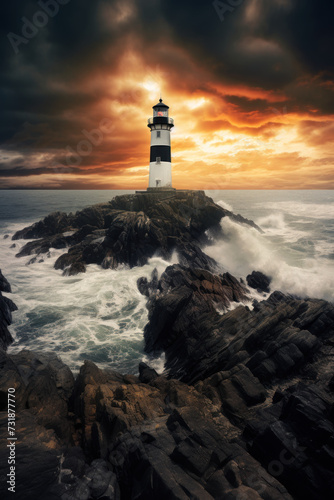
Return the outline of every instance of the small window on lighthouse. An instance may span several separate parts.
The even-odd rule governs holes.
[[[156,163],[161,163],[161,157],[156,157]]]
[[[161,132],[159,131],[157,131],[157,138],[160,138],[161,136]]]

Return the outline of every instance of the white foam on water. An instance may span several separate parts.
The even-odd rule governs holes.
[[[71,277],[62,276],[62,271],[53,269],[56,259],[67,250],[51,249],[49,258],[46,254],[39,256],[36,263],[27,265],[33,256],[18,258],[14,257],[28,240],[20,240],[13,242],[10,238],[6,239],[0,238],[1,268],[12,286],[13,294],[5,294],[17,304],[19,310],[13,314],[14,322],[10,329],[16,340],[9,348],[9,352],[13,353],[25,348],[29,349],[55,352],[76,372],[86,358],[95,362],[101,367],[109,367],[124,373],[138,373],[138,363],[142,360],[144,343],[143,332],[147,320],[146,297],[140,294],[137,288],[137,278],[142,277],[150,279],[153,269],[157,268],[159,276],[170,263],[160,258],[151,258],[146,266],[130,269],[125,266],[115,270],[105,270],[96,265],[87,265],[87,272]],[[17,230],[23,228],[22,224],[11,227],[10,236]],[[9,248],[14,242],[17,248]]]
[[[85,359],[90,359],[102,367],[110,367],[124,373],[137,373],[139,361],[144,361],[162,374],[164,366],[164,357],[152,358],[144,354],[143,330],[147,320],[146,298],[138,292],[136,282],[139,277],[145,276],[149,279],[154,268],[161,274],[167,266],[178,261],[176,251],[170,263],[158,258],[151,259],[146,266],[130,269],[124,267],[117,270],[106,270],[94,265],[88,266],[86,273],[71,277],[64,277],[61,272],[54,269],[54,262],[65,250],[51,249],[49,259],[45,254],[43,262],[27,265],[33,256],[18,258],[14,256],[27,241],[4,239],[0,236],[0,267],[12,286],[13,294],[5,294],[18,305],[19,310],[13,313],[14,323],[9,327],[17,341],[8,350],[15,353],[23,348],[56,352],[76,372]],[[247,208],[247,199],[232,198],[233,205],[242,202],[241,213],[248,218],[254,217],[257,224],[266,232],[261,234],[253,228],[238,224],[225,217],[221,224],[227,239],[214,242],[204,250],[237,277],[245,277],[254,270],[259,270],[273,277],[271,289],[293,294],[334,300],[333,235],[334,204],[328,194],[329,203],[304,203],[299,201],[255,202],[248,207],[256,211],[255,218]],[[11,235],[28,224],[26,220],[13,224],[7,224],[3,233]],[[253,297],[262,300],[266,297],[253,290],[249,301],[244,303],[250,307]],[[230,211],[232,206],[222,200],[217,203]],[[9,248],[14,243],[17,248]],[[239,306],[233,303],[230,308]]]
[[[254,228],[237,223],[226,217],[220,222],[226,239],[217,241],[214,245],[203,248],[205,252],[219,262],[227,270],[236,276],[244,278],[254,270],[262,271],[273,279],[271,286],[271,290],[279,290],[304,297],[314,297],[334,301],[334,271],[333,262],[329,259],[319,259],[318,256],[312,257],[306,248],[301,247],[299,251],[290,252],[288,247],[277,245],[266,235],[261,234]]]
[[[277,236],[281,238],[286,242],[297,242],[301,239],[307,239],[311,240],[311,232],[308,230],[299,230],[291,226],[286,222],[285,215],[283,212],[274,212],[262,217],[256,219],[256,223],[259,227],[265,231],[265,235],[270,237]]]
[[[220,200],[216,202],[216,204],[229,211],[233,212],[233,208],[232,205],[227,202],[223,200]]]
[[[285,212],[291,215],[300,216],[313,219],[334,219],[334,203],[310,203],[299,201],[293,201],[285,201],[267,202],[262,205],[270,210],[281,211]]]
[[[148,365],[156,371],[159,375],[165,373],[165,355],[163,352],[161,355],[157,357],[153,357],[148,355],[144,355],[141,360]]]

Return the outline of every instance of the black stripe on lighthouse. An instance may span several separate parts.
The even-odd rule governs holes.
[[[150,162],[156,162],[156,159],[159,158],[161,162],[171,162],[171,150],[170,146],[166,146],[161,145],[157,146],[151,146],[150,155]]]

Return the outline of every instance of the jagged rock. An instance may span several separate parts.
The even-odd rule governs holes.
[[[2,291],[7,293],[11,293],[11,287],[7,279],[5,278],[0,269],[0,349],[5,349],[13,342],[13,338],[11,334],[8,329],[8,327],[12,322],[12,312],[18,309],[16,305],[15,305],[13,301],[6,297],[2,297]]]
[[[63,273],[64,276],[72,276],[76,275],[80,273],[86,272],[86,267],[84,263],[82,262],[74,262],[71,264],[66,268],[65,269]]]
[[[157,372],[153,369],[149,367],[146,363],[142,362],[139,365],[139,380],[144,383],[149,383],[156,379],[159,376]]]
[[[60,440],[68,442],[71,433],[70,422],[67,417],[68,410],[66,401],[70,396],[72,392],[74,384],[74,379],[72,374],[68,367],[54,354],[47,354],[41,353],[37,354],[26,351],[21,351],[20,353],[9,356],[2,351],[0,361],[0,394],[4,394],[9,386],[16,388],[16,402],[18,411],[28,407],[35,416],[39,425],[46,425],[54,430]]]
[[[76,213],[75,218],[75,226],[81,228],[89,226],[94,227],[94,229],[98,228],[99,229],[104,228],[104,219],[103,210],[102,212],[99,205],[95,207],[88,207]]]
[[[166,366],[170,377],[193,383],[222,370],[229,370],[241,362],[263,383],[269,383],[276,378],[283,378],[297,372],[319,349],[322,343],[334,332],[334,306],[322,300],[310,299],[296,299],[275,291],[266,301],[254,304],[253,311],[242,305],[222,315],[220,311],[226,309],[231,301],[238,302],[246,299],[246,289],[241,283],[227,273],[215,277],[206,271],[186,270],[176,266],[170,266],[161,277],[157,289],[158,293],[151,295],[148,301],[149,321],[144,330],[145,348],[148,353],[166,352]]]
[[[271,278],[268,277],[261,272],[259,271],[253,271],[251,274],[246,277],[247,282],[248,286],[255,289],[260,292],[270,293],[270,288]]]
[[[0,269],[0,292],[2,291],[4,292],[11,293],[11,288],[10,284],[6,278],[5,278]]]
[[[68,254],[61,256],[55,263],[56,269],[64,269],[71,265],[71,274],[85,269],[85,265],[92,263],[100,265],[104,268],[116,268],[120,265],[126,264],[131,267],[146,264],[149,258],[158,255],[165,259],[170,259],[176,250],[181,264],[185,266],[192,266],[213,271],[220,270],[218,264],[201,250],[201,246],[210,243],[206,231],[209,230],[221,235],[222,231],[219,223],[222,218],[227,216],[236,221],[259,229],[253,222],[233,214],[217,205],[201,191],[176,191],[161,196],[151,193],[117,196],[108,204],[100,204],[69,215],[59,212],[51,214],[43,220],[16,233],[12,239],[26,239],[39,238],[43,239],[26,244],[17,255],[19,257],[33,253],[46,253],[51,247],[62,248],[70,246]]]
[[[44,427],[38,424],[36,416],[31,414],[29,410],[22,410],[16,413],[15,427],[16,435],[18,439],[15,443],[15,472],[16,482],[15,493],[7,492],[10,485],[5,482],[8,480],[9,467],[8,463],[9,449],[5,446],[0,447],[0,488],[5,498],[10,498],[11,495],[18,500],[35,500],[39,498],[55,498],[48,496],[47,491],[51,484],[57,484],[61,450],[61,446],[53,430]],[[7,427],[8,417],[7,412],[0,412],[0,438],[3,443],[14,443],[14,441],[7,441],[8,434]]]
[[[21,257],[34,254],[38,255],[43,253],[47,253],[51,248],[62,249],[67,247],[72,240],[72,237],[65,237],[61,234],[41,239],[34,241],[32,241],[23,246],[19,253],[15,257]]]
[[[259,412],[256,419],[248,424],[245,434],[248,438],[249,448],[252,454],[267,468],[269,472],[280,480],[297,500],[305,498],[316,499],[329,499],[333,497],[334,485],[333,459],[334,455],[334,428],[333,423],[330,419],[330,411],[333,400],[320,388],[315,385],[306,386],[302,383],[283,392],[283,398],[273,406],[278,406],[276,413],[272,408],[264,409]]]
[[[173,411],[170,416],[155,421],[155,425],[145,423],[120,436],[109,458],[115,468],[119,481],[122,498],[137,498],[141,500],[152,497],[183,500],[194,498],[206,500],[229,498],[244,498],[237,495],[245,491],[252,496],[248,498],[287,499],[291,498],[287,491],[262,468],[246,451],[236,444],[230,444],[224,437],[223,426],[218,418],[214,420],[205,409],[198,407],[181,407]]]
[[[81,449],[81,454],[75,448],[66,450],[63,463],[60,469],[59,481],[57,485],[53,485],[48,491],[48,498],[66,500],[74,500],[95,499],[100,498],[104,500],[120,500],[119,490],[115,474],[110,470],[107,463],[103,460],[93,460],[89,466],[85,462],[85,458]]]
[[[54,212],[49,215],[42,220],[32,225],[21,230],[16,232],[12,238],[13,240],[22,239],[28,239],[43,238],[58,235],[64,232],[72,229],[72,225],[74,222],[74,217],[72,214],[68,215],[62,212]]]
[[[2,297],[3,300],[7,305],[11,313],[18,310],[18,308],[14,302],[10,299],[6,297]]]
[[[159,352],[176,342],[179,333],[191,329],[191,325],[196,323],[208,315],[219,316],[217,308],[223,309],[228,307],[231,301],[238,302],[243,299],[247,299],[247,289],[228,273],[217,276],[202,269],[193,269],[185,268],[179,265],[174,265],[168,267],[162,275],[157,288],[157,293],[151,296],[148,303],[149,315],[149,323],[145,328],[144,334],[145,340],[145,347],[148,352]],[[180,350],[177,357],[182,357],[182,350]]]

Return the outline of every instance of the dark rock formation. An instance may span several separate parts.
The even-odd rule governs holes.
[[[163,201],[152,195],[118,196],[111,202],[68,215],[58,212],[16,234],[14,238],[39,238],[22,248],[20,255],[44,254],[52,247],[70,246],[69,251],[57,260],[56,267],[69,275],[84,271],[89,262],[115,268],[118,264],[141,265],[156,253],[167,259],[177,250],[181,264],[169,266],[159,279],[155,269],[151,281],[140,277],[137,288],[147,297],[149,320],[144,333],[146,351],[154,355],[165,352],[166,371],[161,375],[144,363],[139,364],[139,376],[120,374],[110,369],[102,370],[89,360],[85,362],[75,380],[69,369],[53,354],[23,352],[10,356],[0,349],[0,439],[7,442],[8,388],[15,388],[16,419],[17,499],[80,500],[171,500],[292,500],[328,500],[334,497],[334,365],[333,357],[334,305],[322,300],[297,298],[275,291],[267,300],[250,302],[250,292],[242,282],[226,272],[221,275],[216,263],[202,252],[201,246],[208,243],[207,232],[222,236],[219,221],[226,215],[241,223],[254,224],[219,207],[201,193],[164,193]],[[15,305],[1,294],[1,290],[11,291],[0,271],[0,328],[9,326]],[[246,277],[249,286],[268,293],[271,280],[257,271]],[[8,450],[0,448],[0,486],[6,492]]]
[[[174,265],[168,267],[157,284],[155,294],[152,290],[153,280],[149,286],[151,290],[151,297],[148,303],[149,315],[149,322],[144,331],[145,347],[148,352],[160,353],[164,349],[167,353],[169,346],[173,345],[178,352],[177,356],[173,356],[173,365],[179,357],[188,359],[192,349],[190,345],[185,346],[183,340],[178,338],[183,332],[194,346],[199,334],[194,331],[209,318],[221,317],[217,310],[226,310],[232,302],[239,302],[247,299],[247,290],[241,283],[228,273],[221,275],[215,275],[206,270],[200,269],[185,268],[179,265]],[[167,367],[169,363],[167,359]]]
[[[7,442],[8,433],[7,428],[7,394],[8,388],[15,388],[15,429],[17,440],[15,444],[16,464],[16,498],[30,500],[38,498],[49,498],[46,491],[51,483],[58,481],[58,471],[63,447],[72,444],[73,426],[68,410],[67,401],[72,392],[73,384],[73,376],[69,369],[53,354],[36,354],[25,351],[9,356],[0,350],[0,394],[1,408],[0,419],[5,425],[1,425],[1,443]],[[6,477],[8,470],[8,448],[2,446],[0,450],[0,474],[2,482],[0,491],[7,492]]]
[[[166,269],[157,286],[157,293],[150,296],[148,303],[149,321],[144,332],[146,351],[152,353],[164,351],[166,355],[166,367],[169,371],[169,375],[184,381],[194,383],[222,370],[229,370],[243,362],[260,381],[268,383],[278,377],[282,377],[298,372],[306,362],[334,332],[334,306],[322,300],[310,299],[297,299],[275,291],[267,300],[260,303],[254,301],[252,310],[242,305],[224,314],[218,311],[227,307],[231,301],[238,302],[246,299],[246,288],[229,274],[216,276],[206,271],[193,269],[187,270],[175,265]]]
[[[285,485],[296,499],[310,498],[315,499],[333,499],[334,483],[334,436],[333,413],[333,399],[319,383],[307,385],[299,383],[290,387],[284,392],[281,400],[269,408],[260,410],[252,421],[247,423],[244,433],[251,453],[257,459],[276,477]]]
[[[0,349],[6,349],[9,344],[13,342],[13,338],[8,329],[8,327],[12,322],[12,312],[18,309],[12,300],[2,296],[2,292],[11,293],[11,287],[7,279],[5,278],[0,269]]]
[[[12,290],[11,289],[10,283],[8,281],[3,275],[0,268],[0,291],[11,293]]]
[[[107,483],[109,476],[116,477],[122,499],[170,498],[179,499],[194,498],[207,499],[231,497],[236,498],[245,493],[251,498],[291,499],[286,490],[261,467],[242,446],[240,431],[233,426],[212,401],[192,387],[175,380],[170,380],[152,373],[148,383],[143,383],[135,377],[123,376],[109,370],[99,370],[92,362],[86,362],[77,378],[72,400],[75,414],[81,423],[81,445],[89,457],[99,457],[104,463]],[[140,373],[147,372],[148,368],[143,366]],[[265,489],[265,497],[260,496]]]
[[[72,226],[74,223],[74,218],[73,214],[68,215],[62,212],[54,212],[46,217],[42,220],[15,233],[12,238],[13,240],[24,239],[32,239],[43,238],[57,235],[62,233],[66,231],[72,230]]]
[[[261,272],[259,271],[253,271],[251,274],[246,277],[247,283],[250,287],[255,289],[260,292],[270,293],[270,288],[271,278],[268,277]]]
[[[193,386],[160,375],[143,363],[139,366],[140,378],[120,374],[111,370],[100,370],[93,362],[85,362],[75,382],[70,371],[54,354],[36,354],[25,351],[11,357],[0,351],[0,420],[5,423],[7,419],[7,388],[16,388],[17,434],[21,436],[16,445],[17,468],[20,472],[16,494],[19,500],[46,498],[54,500],[103,498],[117,500],[157,498],[183,500],[194,498],[210,500],[228,499],[299,500],[306,498],[313,500],[333,498],[333,473],[334,431],[333,422],[333,395],[328,387],[328,373],[319,369],[317,379],[307,383],[293,383],[280,390],[270,383],[267,390],[244,364],[240,364],[228,371],[217,373]],[[5,481],[7,451],[3,446],[0,451],[0,477]],[[323,346],[322,356],[316,362],[327,365],[331,355],[329,346]],[[0,438],[6,440],[7,425],[3,425]]]
[[[57,260],[55,267],[70,275],[84,271],[87,264],[94,263],[106,268],[115,268],[122,264],[132,266],[143,265],[155,254],[169,260],[175,250],[178,253],[181,265],[194,266],[205,269],[217,271],[219,267],[215,261],[202,252],[201,246],[210,243],[206,233],[209,229],[217,235],[223,235],[219,222],[222,218],[227,216],[239,223],[250,225],[260,230],[253,222],[236,215],[217,205],[201,191],[177,192],[168,193],[167,199],[152,193],[118,196],[109,203],[97,205],[69,215],[59,212],[53,213],[41,221],[16,233],[12,239],[39,239],[25,245],[17,255],[17,257],[48,252],[50,248],[61,248],[70,247],[68,253],[63,255]]]

